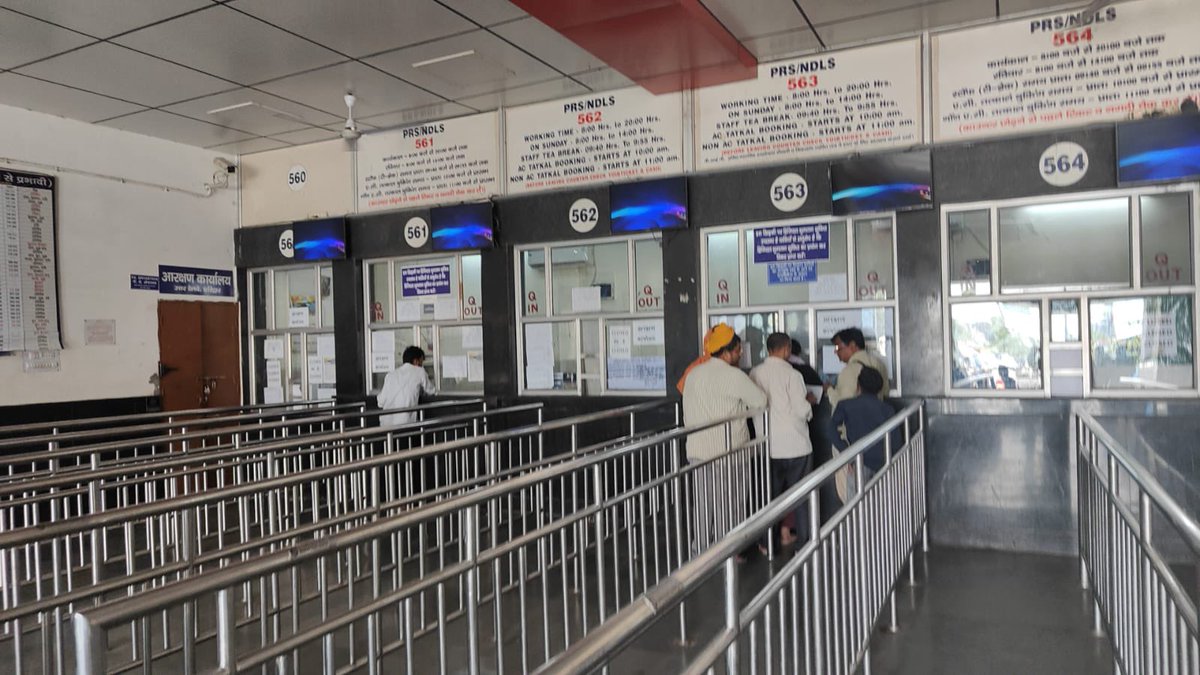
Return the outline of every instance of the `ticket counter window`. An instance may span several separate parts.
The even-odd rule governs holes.
[[[520,375],[522,393],[543,393],[576,395],[663,394],[666,384],[661,238],[654,236],[523,247],[515,253],[520,283],[518,293],[521,350]]]
[[[250,355],[253,398],[258,403],[333,399],[336,392],[336,360],[334,346],[334,326],[332,270],[330,264],[265,270],[252,270],[249,274],[249,311],[251,326]]]
[[[896,279],[895,274],[895,220],[891,214],[847,219],[818,218],[746,224],[731,228],[705,230],[703,240],[704,329],[724,321],[744,340],[742,369],[750,369],[766,359],[766,337],[773,332],[785,332],[798,343],[806,361],[832,381],[843,366],[831,353],[831,337],[840,328],[857,327],[865,332],[869,348],[888,363],[892,391],[900,391],[895,334]]]
[[[1195,186],[1166,186],[944,207],[942,221],[945,246],[947,369],[950,396],[1086,397],[1195,396],[1197,379],[1193,357],[1195,292],[1193,242],[1196,195]]]
[[[408,346],[419,346],[426,354],[424,369],[441,394],[479,395],[484,389],[482,310],[479,253],[466,253],[433,256],[395,258],[367,261],[364,278],[368,303],[366,322],[369,391],[376,393],[381,389],[387,373],[401,365],[403,352]]]

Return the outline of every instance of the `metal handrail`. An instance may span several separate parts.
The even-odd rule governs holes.
[[[251,405],[150,412],[87,418],[70,418],[46,422],[39,422],[16,425],[0,426],[0,437],[43,431],[55,432],[62,429],[68,429],[82,426],[119,425],[125,422],[137,422],[154,419],[180,416],[217,414],[224,415],[231,413],[235,415],[240,411],[253,411],[260,412],[280,408],[288,408],[292,409],[329,407],[333,408],[352,407],[362,404],[348,403],[339,404],[332,400],[323,401],[299,401],[286,403],[256,404]]]
[[[1160,549],[1156,511],[1170,524],[1193,557],[1193,564],[1200,564],[1200,525],[1092,415],[1073,402],[1072,445],[1077,458],[1079,550],[1081,587],[1092,590],[1094,631],[1110,635],[1115,660],[1120,671],[1132,675],[1156,675],[1161,672],[1200,673],[1200,626],[1196,604]]]
[[[437,524],[443,519],[456,514],[482,512],[481,506],[539,484],[549,484],[604,461],[662,446],[669,441],[677,441],[699,430],[728,424],[761,415],[762,411],[751,411],[702,426],[680,428],[596,454],[578,457],[429,505],[419,509],[385,517],[316,541],[300,543],[262,556],[157,588],[152,592],[116,600],[98,607],[81,609],[74,614],[76,652],[80,673],[98,673],[97,667],[105,661],[105,632],[111,628],[198,598],[203,595],[236,587],[243,583],[278,573],[290,567],[311,563],[329,555],[396,535],[408,529]],[[466,546],[472,562],[478,566],[481,558],[478,537],[472,535],[473,517],[467,514],[463,536],[469,539]],[[324,634],[321,625],[297,634],[310,638]],[[514,541],[527,543],[529,538],[540,536],[539,531],[522,534]],[[435,581],[418,581],[411,588],[415,594]],[[449,563],[445,575],[463,571],[454,563]],[[756,442],[765,455],[765,441]],[[231,646],[223,640],[221,649],[227,651]],[[396,590],[407,594],[410,586]],[[676,468],[680,455],[673,454]],[[576,513],[563,517],[575,519]],[[597,524],[597,537],[602,529]],[[483,560],[495,558],[489,554]]]
[[[22,463],[47,464],[47,469],[11,472],[0,477],[0,496],[6,483],[26,485],[48,473],[64,474],[81,471],[95,472],[100,466],[109,467],[128,464],[144,464],[148,461],[160,459],[175,459],[187,456],[197,457],[202,454],[278,442],[278,438],[238,440],[244,435],[259,434],[300,427],[335,423],[344,430],[344,423],[348,421],[363,421],[368,417],[412,411],[423,416],[425,412],[446,408],[482,404],[482,398],[460,401],[445,401],[404,408],[331,414],[314,417],[301,417],[247,426],[223,427],[201,431],[186,431],[180,434],[114,441],[46,450],[31,451],[0,456],[0,466],[14,467]],[[114,455],[113,459],[84,464],[81,460],[72,466],[62,467],[63,460],[102,455]],[[170,450],[159,453],[139,454],[140,449],[165,444]],[[233,442],[206,445],[202,442],[212,439],[219,439],[234,436]],[[483,410],[459,415],[487,415],[486,404]],[[121,451],[136,451],[134,456],[121,456]]]
[[[816,507],[819,488],[834,477],[842,468],[854,463],[862,477],[863,454],[880,441],[890,444],[890,434],[902,425],[914,414],[923,410],[924,401],[917,401],[907,406],[882,425],[837,455],[682,567],[604,623],[599,628],[536,671],[537,675],[591,672],[599,668],[686,599],[718,571],[725,570],[726,626],[698,656],[696,662],[705,668],[734,642],[743,628],[743,617],[749,613],[737,611],[736,555],[758,540],[804,500],[810,500],[810,526],[815,532],[820,522]],[[863,496],[859,493],[836,516],[820,528],[822,533],[834,530]],[[819,544],[816,536],[796,554],[792,562],[802,561]],[[786,568],[773,579],[786,579],[790,570]],[[750,609],[771,589],[769,585],[755,600]],[[729,672],[736,672],[736,655]],[[832,667],[827,671],[818,665],[817,672],[832,672]]]
[[[145,443],[169,437],[177,441],[183,433],[171,433],[177,429],[187,434],[188,429],[205,429],[218,425],[214,432],[245,429],[243,422],[278,418],[282,421],[292,417],[293,410],[276,410],[270,412],[219,417],[205,417],[153,424],[112,428],[93,429],[65,434],[53,434],[0,440],[0,453],[13,448],[25,449],[32,446],[45,445],[52,451],[69,444],[99,442],[114,438],[119,439],[108,443]],[[354,417],[370,417],[393,413],[395,410],[369,410],[364,403],[354,403],[319,409],[320,414],[309,419],[348,419]],[[401,411],[415,411],[480,404],[487,405],[483,398],[473,398],[433,402],[397,410]],[[161,433],[155,437],[126,438],[134,432]],[[300,415],[313,415],[314,409],[305,409],[294,412]],[[4,461],[10,461],[14,454],[3,455]]]
[[[1114,458],[1137,483],[1140,488],[1176,528],[1193,552],[1200,556],[1200,523],[1188,514],[1168,492],[1138,463],[1127,455],[1124,449],[1098,421],[1088,412],[1076,409],[1075,413],[1092,434],[1103,443]]]

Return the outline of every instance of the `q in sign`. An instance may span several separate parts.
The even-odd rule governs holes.
[[[526,314],[536,314],[540,312],[536,291],[529,291],[527,294]]]
[[[724,279],[720,279],[717,283],[716,303],[721,304],[727,304],[730,302],[729,283]]]
[[[654,294],[654,289],[648,284],[643,286],[642,291],[637,300],[637,305],[638,309],[651,309],[661,307],[661,297]]]

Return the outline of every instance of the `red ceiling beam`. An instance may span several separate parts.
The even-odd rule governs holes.
[[[757,59],[697,0],[511,0],[518,6],[649,91],[659,94],[753,78],[757,71]]]

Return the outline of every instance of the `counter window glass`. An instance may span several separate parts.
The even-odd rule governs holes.
[[[1186,192],[1142,195],[1139,200],[1142,239],[1141,251],[1142,285],[1149,287],[1192,285],[1193,281],[1191,215],[1192,211],[1191,194]]]
[[[882,358],[888,370],[889,387],[896,387],[897,378],[896,367],[895,310],[891,307],[836,310],[817,310],[816,315],[818,349],[813,356],[812,365],[828,379],[835,378],[845,366],[838,357],[832,343],[833,336],[843,328],[856,327],[863,331],[867,351]]]
[[[1040,302],[1013,301],[1009,302],[974,302],[953,304],[950,311],[951,337],[952,388],[959,390],[1043,390],[1041,359],[1042,350]]]
[[[521,364],[521,392],[553,392],[593,395],[625,393],[661,394],[665,389],[665,343],[662,316],[662,249],[659,235],[607,239],[603,243],[587,242],[522,247],[515,253],[523,278],[517,302],[522,306],[520,336],[523,356]],[[545,302],[544,288],[551,287],[550,303]]]
[[[767,357],[765,342],[771,332],[784,332],[798,342],[807,362],[820,372],[825,364],[831,371],[824,374],[830,378],[842,368],[839,360],[822,357],[830,342],[833,316],[849,321],[840,327],[858,327],[868,334],[869,349],[877,349],[889,364],[893,393],[900,394],[895,339],[895,216],[890,214],[848,220],[817,217],[799,220],[752,223],[704,233],[703,284],[705,289],[704,328],[725,321],[737,332],[744,342],[742,367],[749,370]]]
[[[482,306],[480,296],[480,255],[475,253],[398,258],[366,262],[366,293],[370,301],[366,316],[369,392],[376,393],[381,389],[387,373],[401,365],[403,351],[409,346],[417,346],[426,352],[425,370],[441,394],[479,395],[483,390],[482,351]]]
[[[991,265],[990,210],[982,209],[948,214],[948,232],[950,295],[957,296],[991,295]]]
[[[811,223],[773,224],[747,229],[744,234],[748,301],[750,305],[785,304],[800,302],[845,302],[848,298],[846,225],[844,221]]]
[[[855,288],[858,300],[887,300],[895,297],[892,217],[861,219],[854,221],[856,260],[855,264],[856,276]]]
[[[1000,283],[1002,293],[1021,293],[1041,291],[1129,287],[1131,279],[1131,229],[1128,197],[1107,199],[1039,204],[1001,208],[997,211],[1000,248]]]
[[[1195,396],[1197,383],[1192,362],[1193,297],[1195,292],[1193,238],[1197,190],[1194,185],[1144,187],[946,207],[943,213],[945,320],[951,350],[944,359],[950,395],[971,396],[990,395],[978,390],[1016,390],[1030,397],[1146,396]],[[986,282],[998,276],[999,292]],[[1089,353],[1091,378],[1085,377]],[[1005,302],[979,302],[987,297]]]
[[[334,319],[331,265],[310,266],[249,271],[250,294],[249,301],[250,327],[251,399],[256,403],[333,399],[336,388],[336,362],[334,356]]]
[[[1098,389],[1129,389],[1142,390],[1148,394],[1169,390],[1186,390],[1194,388],[1193,331],[1193,304],[1191,295],[1167,295],[1163,296],[1095,299],[1089,303],[1091,349],[1092,387]]]

